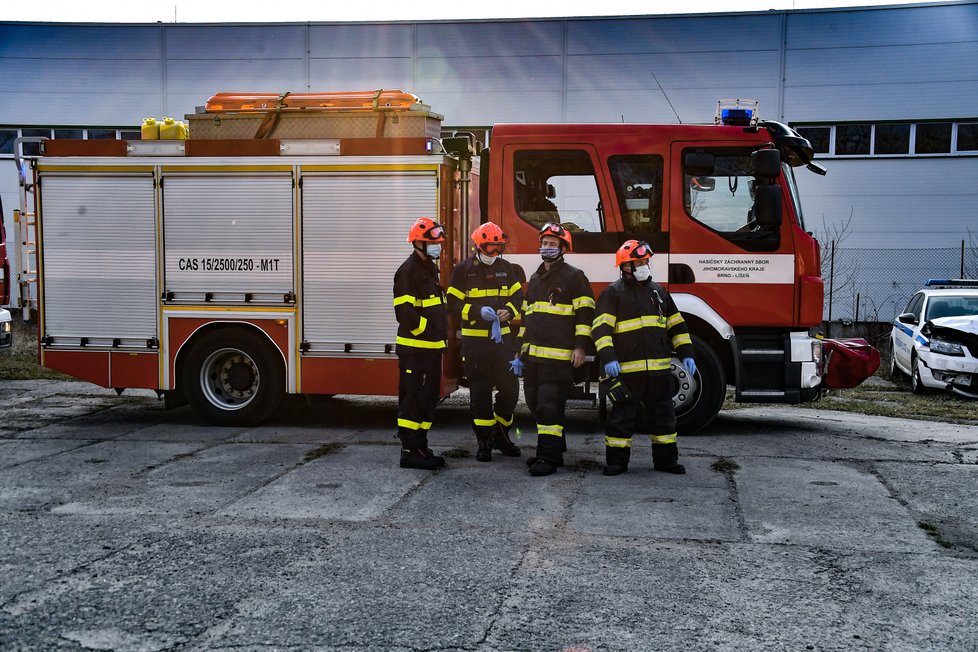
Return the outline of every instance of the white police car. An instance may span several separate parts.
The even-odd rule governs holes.
[[[910,376],[912,391],[919,394],[930,388],[946,390],[971,398],[978,398],[978,281],[958,280],[931,280],[911,298],[903,312],[895,319],[891,335],[891,375],[900,372]]]
[[[12,320],[10,312],[6,309],[0,308],[0,349],[10,348],[12,345]]]

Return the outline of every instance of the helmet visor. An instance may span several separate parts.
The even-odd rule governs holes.
[[[479,245],[479,249],[485,254],[491,256],[497,256],[502,254],[505,249],[505,243],[488,242],[490,243],[483,243]]]
[[[539,233],[540,237],[547,235],[552,235],[562,239],[566,236],[566,231],[560,224],[553,222],[546,222],[541,228]]]

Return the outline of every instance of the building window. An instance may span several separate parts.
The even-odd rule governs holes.
[[[899,124],[881,124],[875,125],[874,149],[874,154],[881,155],[896,155],[909,153],[910,137],[911,127],[910,123],[901,123]]]
[[[84,139],[84,129],[54,129],[54,139]]]
[[[17,130],[13,129],[0,129],[0,155],[8,155],[12,156],[13,154],[14,141],[18,136]]]
[[[840,125],[836,126],[835,144],[835,155],[869,155],[870,149],[872,130],[872,125],[868,124],[851,124],[849,125]]]
[[[922,123],[916,125],[915,153],[923,154],[949,153],[951,144],[951,123]]]
[[[801,136],[809,140],[816,154],[829,154],[831,142],[831,127],[799,127],[797,130]]]
[[[978,151],[978,123],[959,123],[958,126],[956,149],[958,152],[971,151]]]

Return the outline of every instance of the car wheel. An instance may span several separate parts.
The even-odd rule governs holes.
[[[919,362],[917,357],[913,356],[911,360],[911,390],[913,394],[921,395],[926,393],[927,389],[923,384],[920,377],[919,366]]]
[[[901,375],[901,371],[896,364],[895,355],[896,357],[895,349],[896,349],[894,340],[890,337],[889,344],[890,344],[889,351],[889,367],[888,374],[891,379],[894,379]]]
[[[188,402],[198,415],[213,425],[229,426],[258,424],[268,418],[277,409],[285,395],[285,373],[281,356],[267,339],[256,332],[234,328],[213,331],[204,334],[192,344],[182,364],[180,379]]]

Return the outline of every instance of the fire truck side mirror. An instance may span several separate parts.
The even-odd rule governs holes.
[[[760,226],[773,229],[779,227],[782,221],[782,206],[781,187],[777,184],[769,185],[758,185],[755,190],[754,216]]]
[[[714,176],[715,168],[715,160],[714,155],[700,151],[685,152],[684,161],[685,174],[697,177],[709,177]]]
[[[764,149],[752,152],[751,156],[755,171],[754,177],[768,179],[774,179],[781,175],[781,156],[777,149]]]

